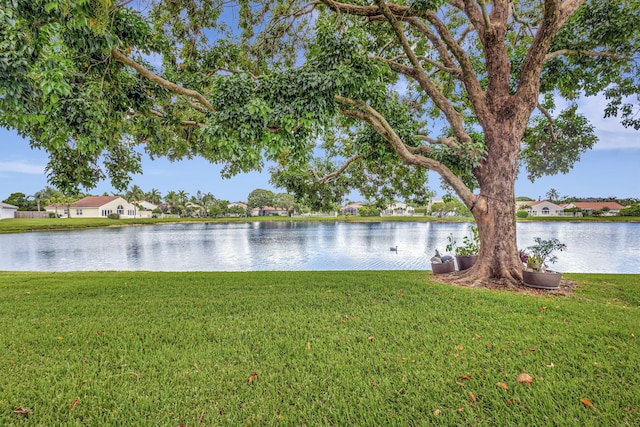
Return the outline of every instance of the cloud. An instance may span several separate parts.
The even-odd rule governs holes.
[[[41,165],[24,163],[22,162],[0,162],[0,173],[6,172],[27,174],[42,175],[45,173],[45,166]]]

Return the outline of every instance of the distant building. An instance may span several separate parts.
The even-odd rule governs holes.
[[[341,213],[341,215],[350,215],[354,216],[359,214],[358,213],[359,209],[366,205],[365,204],[361,202],[353,202],[355,203],[351,203],[344,206],[340,209]]]
[[[407,205],[406,203],[400,202],[394,202],[394,203],[387,205],[386,209],[379,214],[382,216],[411,216],[415,213],[415,209],[411,206]]]
[[[59,216],[68,216],[72,218],[96,218],[107,217],[111,214],[118,214],[122,218],[133,218],[142,216],[145,211],[141,211],[134,205],[128,202],[124,198],[117,196],[88,196],[70,205],[68,212],[67,206],[53,205],[45,207],[46,212],[53,212]],[[151,216],[151,211],[146,211],[149,217]]]
[[[523,209],[528,212],[530,216],[564,216],[564,211],[565,207],[556,204],[548,201],[536,201],[532,202],[527,202],[528,208]]]
[[[604,209],[603,215],[608,216],[612,216],[619,215],[621,209],[626,208],[620,204],[616,202],[573,202],[566,205],[565,208],[578,208],[582,210],[586,215],[592,215],[594,211],[601,211]]]
[[[250,211],[252,216],[289,216],[289,212],[288,209],[277,208],[270,206],[265,206],[260,208],[254,208]]]
[[[18,207],[2,202],[0,202],[0,219],[4,219],[13,218],[15,217],[15,213],[18,209]]]

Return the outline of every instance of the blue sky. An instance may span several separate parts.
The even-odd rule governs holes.
[[[553,187],[562,196],[640,198],[640,132],[623,128],[616,119],[603,119],[601,113],[604,103],[604,99],[592,98],[581,102],[581,110],[593,123],[600,140],[594,149],[584,154],[581,160],[569,174],[542,178],[533,183],[526,179],[526,173],[522,172],[516,184],[516,195],[534,198],[545,198],[545,194]],[[219,174],[221,166],[211,164],[201,159],[173,162],[162,159],[150,160],[146,155],[143,159],[143,174],[134,176],[132,183],[138,185],[146,192],[156,187],[163,195],[170,191],[184,190],[193,196],[198,190],[212,193],[215,197],[231,201],[244,201],[253,189],[263,188],[278,192],[284,192],[269,185],[269,176],[266,171],[239,175],[230,179],[222,179]],[[0,200],[5,200],[12,192],[21,192],[30,195],[47,186],[47,181],[44,169],[47,162],[46,152],[31,149],[28,142],[17,135],[15,131],[0,128]],[[96,188],[88,191],[93,194],[111,193],[115,191],[108,182],[101,182]],[[433,174],[430,186],[441,195],[438,176]],[[357,195],[352,195],[352,199],[358,199]]]

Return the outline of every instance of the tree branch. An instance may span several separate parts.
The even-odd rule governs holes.
[[[543,107],[539,102],[537,106],[537,107],[539,111],[541,111],[547,118],[549,122],[549,124],[547,127],[550,133],[550,136],[553,143],[557,142],[557,137],[554,128],[554,123],[555,121],[553,117],[547,109]]]
[[[546,62],[559,56],[566,55],[582,55],[592,57],[606,57],[611,58],[615,60],[622,61],[633,61],[633,57],[622,57],[610,52],[601,52],[578,50],[562,49],[557,51],[549,53],[545,56],[544,61]]]
[[[183,120],[179,123],[184,126],[195,127],[203,127],[206,125],[204,124],[196,121],[190,120]],[[161,118],[165,118],[164,114],[156,110],[150,110],[150,113],[155,116]]]
[[[433,159],[412,153],[403,141],[395,132],[391,126],[381,114],[364,102],[336,95],[334,100],[349,108],[340,108],[341,112],[345,115],[367,123],[373,127],[391,146],[405,164],[418,166],[435,171],[450,185],[469,207],[473,202],[473,194],[459,177],[443,164]]]
[[[327,174],[320,178],[316,170],[312,169],[310,171],[318,183],[323,184],[340,175],[355,161],[363,157],[363,155],[359,154],[346,160],[346,162],[337,170],[331,173]]]
[[[111,50],[112,58],[136,70],[140,74],[149,80],[165,88],[174,93],[196,99],[204,108],[211,112],[215,112],[214,107],[208,102],[204,96],[197,91],[185,88],[167,80],[148,70],[141,65],[126,56],[116,49]]]

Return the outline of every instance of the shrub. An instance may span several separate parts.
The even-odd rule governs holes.
[[[635,204],[627,208],[621,209],[619,215],[622,216],[640,216],[640,204]]]
[[[520,210],[516,213],[517,218],[527,218],[529,215],[528,211]]]
[[[56,218],[56,214],[53,212],[49,212],[48,215],[49,218]]]
[[[120,219],[120,215],[117,213],[112,213],[108,215],[109,220],[110,219],[114,219],[115,220]]]

